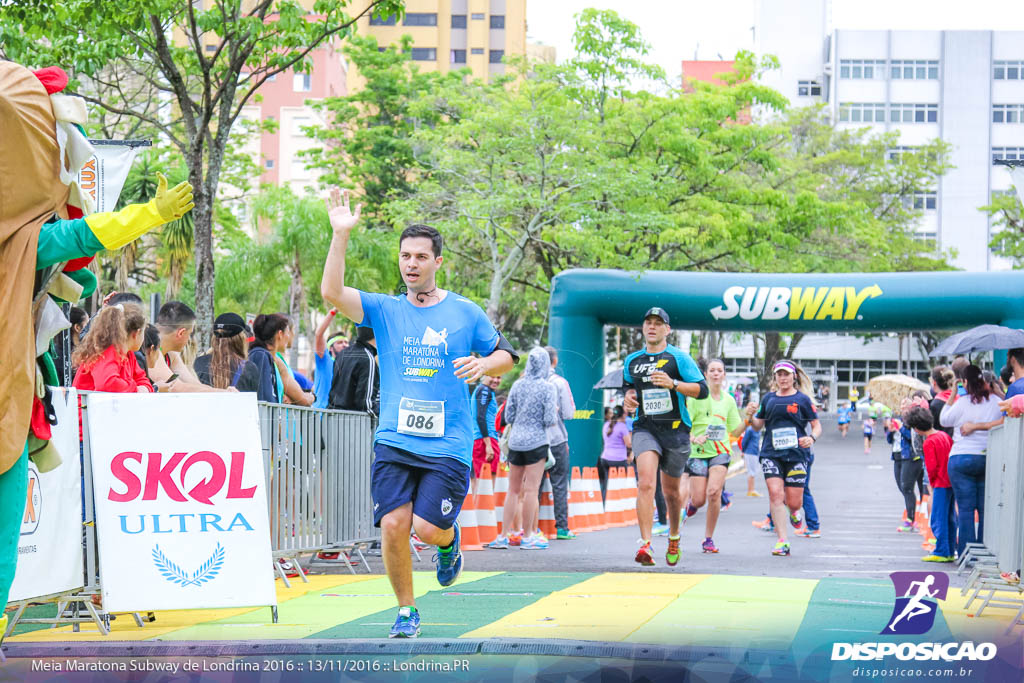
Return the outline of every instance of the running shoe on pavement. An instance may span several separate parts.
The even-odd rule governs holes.
[[[520,549],[527,550],[534,550],[549,549],[549,543],[545,537],[541,534],[535,534],[532,536],[527,538],[523,538],[520,545]]]
[[[728,510],[732,505],[732,495],[726,492],[723,495],[725,499],[725,503],[721,507],[721,511]]]
[[[897,529],[898,532],[908,533],[912,533],[916,531],[915,527],[912,523],[908,521],[904,521]]]
[[[772,551],[772,555],[777,556],[788,556],[791,554],[790,543],[783,541],[778,541],[775,545]]]
[[[439,547],[433,558],[436,566],[436,575],[438,582],[441,586],[449,586],[455,582],[461,573],[463,565],[463,558],[460,546],[461,535],[459,523],[453,525],[454,533],[453,542],[446,552]]]
[[[816,529],[811,529],[807,528],[802,531],[796,532],[796,535],[808,538],[820,538],[821,536],[820,530]]]
[[[718,553],[719,549],[715,545],[711,537],[707,537],[702,544],[702,549],[704,553]]]
[[[677,536],[674,537],[670,536],[668,540],[668,547],[666,555],[666,563],[670,566],[675,566],[678,562],[680,558],[679,546],[681,537]]]
[[[803,515],[802,510],[799,510],[795,513],[790,513],[789,517],[791,526],[799,532],[803,527]]]
[[[945,563],[950,563],[955,561],[955,557],[948,556],[941,556],[934,554],[930,554],[922,557],[922,561],[926,562]]]
[[[761,496],[763,495],[756,491],[749,491],[745,494],[749,497],[763,497]]]
[[[761,529],[765,529],[774,525],[771,517],[766,517],[765,519],[759,520],[755,520],[751,522],[754,527]]]
[[[577,538],[577,536],[572,530],[566,529],[558,529],[556,535],[556,540],[571,540]]]
[[[510,546],[510,542],[507,536],[501,535],[496,538],[485,546],[488,548],[495,549],[508,549]]]
[[[652,535],[656,536],[660,536],[668,534],[670,528],[667,524],[655,523],[652,527]]]
[[[697,513],[698,509],[688,502],[686,506],[681,512],[680,515],[680,523],[684,524],[692,517]]]
[[[648,541],[639,548],[634,558],[636,562],[644,566],[655,566],[655,562],[653,556],[653,552],[650,541]]]
[[[522,540],[523,536],[523,531],[510,533],[508,536],[510,546],[519,546]]]
[[[389,638],[417,638],[420,634],[420,617],[418,611],[415,607],[401,607],[396,620],[389,633]]]
[[[1020,577],[1018,572],[1010,572],[1004,572],[1000,574],[1001,579],[1011,584],[1020,584]],[[955,558],[949,558],[951,562]]]

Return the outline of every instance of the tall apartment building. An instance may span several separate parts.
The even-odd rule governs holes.
[[[356,23],[360,35],[375,35],[382,46],[398,43],[404,34],[413,37],[412,60],[421,70],[442,72],[469,67],[474,77],[485,79],[505,72],[504,56],[526,54],[526,0],[407,0],[404,18],[366,15]],[[316,182],[317,172],[306,169],[299,152],[315,144],[302,132],[305,126],[323,124],[324,120],[310,103],[351,92],[363,86],[366,82],[343,56],[341,40],[333,40],[312,53],[313,67],[310,74],[282,73],[259,89],[263,100],[246,108],[246,117],[263,120],[271,117],[278,123],[276,132],[264,132],[250,150],[263,166],[262,183],[290,183],[297,191]],[[349,5],[348,14],[355,16],[364,11],[369,4],[368,0],[357,0]],[[315,0],[301,0],[302,4],[312,12]]]
[[[475,78],[485,79],[505,73],[506,67],[502,60],[508,55],[526,55],[526,0],[406,0],[404,17],[367,16],[359,21],[358,30],[360,34],[374,35],[381,45],[397,44],[404,34],[413,38],[412,59],[423,71],[439,71],[443,73],[468,67]],[[350,73],[350,88],[357,89],[362,84],[359,75]],[[357,12],[370,3],[360,0],[352,5],[352,13]]]
[[[993,163],[996,159],[1024,159],[1024,31],[874,31],[831,29],[827,0],[769,0],[761,3],[756,32],[757,54],[775,54],[780,60],[781,68],[764,76],[763,82],[783,93],[796,106],[826,102],[833,120],[841,127],[869,127],[878,131],[899,131],[900,143],[893,156],[937,137],[950,144],[952,168],[932,191],[916,196],[912,203],[925,214],[918,230],[922,237],[936,239],[940,248],[955,250],[954,265],[972,271],[1009,268],[1009,263],[993,255],[988,247],[993,235],[990,220],[979,208],[991,202],[992,193],[1012,191],[1009,172]]]

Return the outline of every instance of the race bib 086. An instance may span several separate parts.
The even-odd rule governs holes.
[[[438,438],[443,437],[445,424],[444,411],[444,401],[428,401],[412,399],[403,397],[399,404],[397,432],[422,437]]]

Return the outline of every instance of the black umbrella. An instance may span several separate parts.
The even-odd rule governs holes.
[[[597,383],[593,387],[593,389],[621,389],[623,386],[623,369],[619,368],[608,373]]]
[[[929,355],[933,357],[949,356],[977,351],[1002,350],[1024,347],[1024,330],[988,324],[975,327],[955,334],[942,341]]]

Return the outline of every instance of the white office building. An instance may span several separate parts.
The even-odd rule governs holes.
[[[942,250],[955,250],[954,265],[968,271],[1008,269],[1010,263],[991,254],[992,227],[986,214],[977,209],[990,203],[993,192],[1013,192],[1007,168],[993,164],[996,159],[1024,160],[1024,31],[922,31],[846,30],[832,25],[828,0],[761,0],[755,33],[757,54],[775,54],[779,59],[781,68],[765,75],[763,82],[784,94],[797,107],[824,101],[837,125],[900,132],[900,148],[917,146],[938,137],[950,144],[952,167],[933,190],[915,197],[912,203],[925,213],[918,230],[922,237],[935,238]]]

